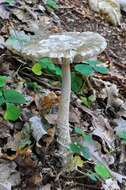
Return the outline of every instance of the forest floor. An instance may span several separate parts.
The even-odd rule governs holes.
[[[126,149],[125,145],[126,137],[126,13],[122,12],[121,26],[113,26],[106,21],[102,16],[90,10],[89,6],[86,0],[60,0],[60,5],[58,9],[53,11],[45,6],[42,0],[38,0],[18,1],[14,4],[10,6],[3,0],[0,4],[0,75],[4,75],[9,77],[5,88],[15,89],[24,94],[27,100],[26,104],[22,106],[22,114],[18,120],[14,121],[5,121],[3,117],[5,110],[5,106],[0,107],[0,171],[1,175],[0,180],[0,190],[53,190],[98,190],[103,189],[104,179],[92,180],[91,177],[79,173],[70,162],[70,169],[66,171],[62,170],[60,159],[57,152],[56,129],[56,119],[59,101],[59,97],[61,84],[58,77],[53,73],[44,71],[40,77],[35,75],[31,70],[25,67],[31,68],[30,61],[18,55],[18,56],[8,50],[2,44],[3,41],[9,38],[11,30],[18,31],[24,31],[26,35],[33,35],[40,27],[39,32],[44,32],[48,29],[51,33],[58,32],[67,31],[76,32],[74,31],[83,32],[90,31],[97,32],[103,36],[106,40],[108,45],[104,52],[97,58],[105,63],[109,70],[109,74],[103,75],[96,73],[90,77],[91,84],[96,93],[96,99],[91,106],[86,107],[85,103],[80,101],[81,97],[89,96],[91,92],[86,86],[81,94],[72,92],[70,110],[70,126],[72,139],[76,139],[77,134],[72,133],[75,127],[81,128],[88,134],[92,135],[93,140],[97,143],[98,154],[107,163],[111,170],[121,175],[116,178],[122,179],[126,174]],[[47,133],[40,138],[38,134],[34,134],[29,125],[30,118],[36,116],[41,116],[46,129]],[[79,158],[83,163],[82,167],[77,167],[84,173],[88,171],[94,171],[94,163],[86,160],[80,156]],[[126,182],[123,180],[117,183],[122,190],[126,190]],[[35,138],[36,135],[39,140],[39,144]],[[117,184],[115,179],[112,184]],[[23,149],[19,148],[18,143]],[[93,156],[96,157],[94,150]],[[93,147],[89,145],[89,149]]]

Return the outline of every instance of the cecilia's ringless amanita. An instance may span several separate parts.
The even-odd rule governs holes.
[[[61,99],[59,107],[58,119],[57,124],[57,129],[58,141],[60,145],[60,154],[61,152],[64,158],[67,154],[67,148],[69,144],[70,143],[71,143],[69,127],[69,106],[70,102],[71,84],[71,77],[70,66],[73,62],[78,63],[79,61],[79,63],[90,58],[92,58],[96,56],[103,51],[106,47],[106,42],[104,38],[100,35],[98,33],[90,32],[81,32],[83,33],[75,32],[64,32],[62,33],[58,33],[47,36],[46,35],[42,38],[34,39],[28,44],[25,45],[17,51],[18,51],[25,55],[30,56],[37,59],[45,57],[48,57],[57,61],[54,63],[60,64],[62,67],[62,82]]]

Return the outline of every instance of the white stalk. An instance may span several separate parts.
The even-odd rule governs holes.
[[[69,109],[70,103],[71,85],[71,76],[70,67],[70,63],[68,63],[66,59],[64,59],[62,65],[62,83],[61,98],[59,107],[58,120],[57,127],[57,131],[59,147],[60,154],[61,154],[63,159],[64,161],[68,153],[68,146],[71,142],[69,126]]]

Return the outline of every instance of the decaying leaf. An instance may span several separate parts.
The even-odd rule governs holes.
[[[39,143],[40,139],[45,135],[47,134],[46,129],[45,131],[44,126],[40,117],[36,116],[33,116],[33,117],[29,119],[30,125],[31,123],[32,134],[36,141],[36,143]]]
[[[94,127],[93,134],[100,137],[102,140],[103,141],[108,144],[106,145],[111,149],[115,148],[114,147],[114,143],[115,137],[113,128],[111,127],[107,119],[105,118],[101,115],[97,116],[99,117],[94,117],[93,119],[93,123]]]
[[[43,140],[43,141],[45,144],[46,146],[46,150],[49,146],[49,145],[53,142],[55,133],[55,127],[50,127],[49,129],[48,127],[47,134]]]
[[[9,12],[5,7],[5,5],[1,3],[0,6],[0,17],[3,19],[8,19],[10,14]]]
[[[103,82],[105,86],[106,87],[102,89],[99,96],[100,97],[105,100],[107,97],[107,104],[106,109],[111,108],[115,110],[116,113],[117,111],[117,115],[122,116],[126,117],[125,116],[126,110],[125,102],[120,98],[119,92],[119,88],[118,90],[117,85],[113,84],[112,84],[109,82]]]
[[[49,124],[56,125],[57,123],[57,113],[53,113],[55,114],[45,114],[44,117],[48,122]]]
[[[40,174],[35,174],[37,175],[33,175],[31,179],[31,182],[36,186],[40,185],[43,179],[43,176]]]
[[[115,121],[117,125],[117,127],[115,129],[117,136],[119,136],[120,139],[126,141],[126,120],[122,119],[124,118],[118,118],[120,119],[115,119]]]
[[[70,111],[69,118],[69,122],[79,124],[81,119],[80,117],[80,113],[78,109],[73,107],[74,106],[70,106]]]
[[[1,172],[0,179],[0,188],[1,190],[5,189],[7,190],[11,190],[12,188],[13,187],[17,185],[19,185],[20,181],[21,181],[19,172],[17,170],[16,172],[16,167],[17,167],[15,163],[13,162],[8,161],[4,161],[3,163],[3,160],[0,164],[0,174]]]
[[[48,92],[50,93],[46,93],[48,94],[41,97],[38,97],[37,104],[37,106],[40,111],[40,113],[41,115],[49,113],[51,109],[53,106],[57,106],[59,103],[59,97],[53,92]]]
[[[120,186],[119,188],[117,181],[113,179],[108,179],[105,181],[105,185],[104,183],[103,186],[104,190],[120,190]]]

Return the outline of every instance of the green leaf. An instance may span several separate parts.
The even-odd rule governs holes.
[[[55,66],[55,73],[57,76],[61,76],[62,73],[60,68],[57,66]]]
[[[3,96],[0,96],[0,106],[4,104],[5,102],[5,100]]]
[[[81,151],[82,155],[85,159],[89,160],[91,156],[90,153],[89,148],[85,146],[82,146]]]
[[[90,107],[91,106],[90,102],[87,97],[80,96],[80,98],[82,102],[85,106]]]
[[[3,95],[3,91],[1,89],[0,91],[0,106],[4,104],[5,102],[5,100]]]
[[[4,119],[7,120],[16,121],[19,117],[21,115],[21,111],[20,108],[16,107],[14,104],[8,103],[7,102],[7,107],[6,111],[4,115]]]
[[[76,165],[76,167],[82,167],[84,163],[84,162],[79,155],[75,155],[77,156],[74,156],[73,161]]]
[[[97,95],[93,94],[88,97],[88,101],[90,101],[92,103],[96,101],[96,96]]]
[[[30,36],[29,36],[24,33],[24,31],[21,31],[19,32],[15,30],[10,30],[10,35],[8,39],[6,40],[5,45],[10,48],[15,49],[17,49],[19,52],[22,48],[22,47],[30,41]]]
[[[23,95],[16,91],[12,89],[6,89],[8,90],[3,90],[4,96],[5,99],[7,103],[24,104],[25,103],[25,99]]]
[[[72,72],[71,77],[71,87],[73,91],[73,92],[78,93],[81,89],[83,82],[82,78],[74,72]]]
[[[9,78],[5,76],[0,76],[0,87],[4,87],[6,84],[6,80]]]
[[[48,7],[54,9],[58,9],[59,7],[59,6],[55,0],[47,0],[47,3],[46,3]]]
[[[81,128],[75,127],[74,129],[75,133],[80,135],[83,136],[85,135],[85,133]]]
[[[83,75],[88,76],[92,74],[94,72],[92,67],[90,65],[82,64],[78,64],[75,66],[75,70]]]
[[[47,68],[49,64],[53,64],[53,61],[49,58],[42,58],[40,59],[39,59],[38,63],[43,67],[41,68],[47,69]]]
[[[10,5],[14,5],[16,2],[16,0],[6,0],[4,1]]]
[[[119,138],[126,141],[126,131],[120,131],[120,133],[119,131],[117,135],[119,136]]]
[[[42,69],[44,69],[49,72],[52,72],[58,76],[61,76],[61,71],[60,67],[56,66],[50,58],[43,58],[39,60],[38,63],[39,64],[40,64]]]
[[[69,149],[74,153],[75,153],[79,154],[81,150],[81,147],[79,143],[75,142],[76,143],[72,143],[69,145]]]
[[[104,165],[100,164],[96,164],[95,168],[94,168],[96,173],[101,177],[106,180],[106,179],[110,178],[111,175],[109,171]]]
[[[96,142],[92,139],[92,135],[88,134],[90,135],[85,134],[83,137],[84,137],[84,140],[90,142],[94,144]]]
[[[76,132],[74,133],[81,135],[84,139],[86,141],[90,142],[94,144],[95,142],[92,138],[92,137],[89,133],[89,135],[85,133],[82,129],[75,127],[74,131]]]
[[[95,71],[100,73],[103,74],[108,74],[109,70],[105,67],[101,66],[98,66],[94,67],[94,69]]]
[[[92,103],[96,101],[96,95],[92,95],[88,97],[80,96],[80,98],[82,102],[85,106],[89,107],[93,104]]]
[[[84,63],[94,67],[95,66],[98,64],[103,64],[103,62],[96,60],[90,60],[92,59],[88,60],[85,62]]]
[[[41,75],[42,74],[42,70],[41,72],[42,68],[41,65],[39,63],[35,63],[37,64],[34,64],[32,68],[32,72],[37,75]]]

